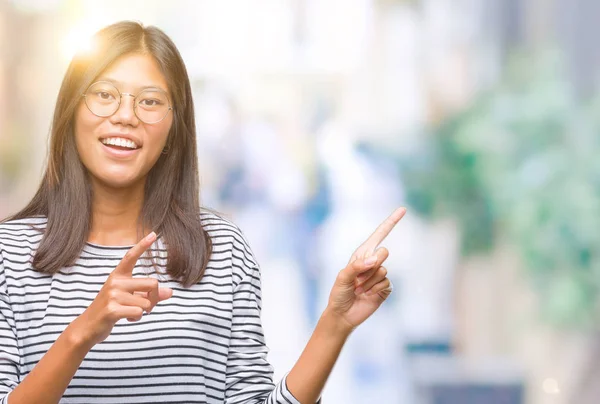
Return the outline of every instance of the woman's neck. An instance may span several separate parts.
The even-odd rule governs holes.
[[[139,219],[144,199],[144,182],[128,188],[113,189],[94,182],[93,183],[92,217],[90,234],[88,238],[89,242],[101,245],[132,245],[137,243],[144,234],[145,230],[140,227]]]

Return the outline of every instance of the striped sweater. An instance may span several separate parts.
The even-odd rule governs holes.
[[[213,241],[213,251],[203,279],[189,288],[184,288],[166,274],[166,249],[160,237],[149,250],[159,266],[155,268],[148,259],[139,259],[133,272],[134,277],[155,277],[164,286],[173,288],[173,297],[161,302],[138,322],[119,320],[106,340],[94,346],[86,356],[62,397],[61,403],[228,403],[295,403],[299,403],[286,388],[285,377],[276,386],[273,382],[273,369],[267,360],[267,352],[261,324],[261,289],[260,270],[246,241],[239,229],[232,223],[211,213],[202,213],[201,221]],[[46,218],[37,217],[24,220],[14,220],[0,224],[0,404],[6,404],[8,395],[24,379],[67,326],[90,305],[111,272],[130,247],[110,247],[86,243],[76,263],[53,275],[40,274],[32,269],[31,261],[42,236],[32,225],[44,229]]]

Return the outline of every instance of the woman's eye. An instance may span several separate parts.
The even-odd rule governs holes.
[[[98,92],[97,95],[102,99],[107,100],[111,98],[112,98],[112,94],[111,94],[107,92]]]
[[[161,104],[160,100],[152,99],[144,99],[139,103],[145,106],[157,106],[161,105]]]

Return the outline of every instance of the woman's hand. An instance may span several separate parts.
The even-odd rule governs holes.
[[[375,312],[391,293],[392,289],[391,283],[387,276],[387,269],[382,265],[389,255],[387,248],[377,248],[406,212],[406,208],[397,208],[352,255],[347,266],[338,274],[330,295],[327,310],[344,325],[352,329],[359,325]]]
[[[129,250],[110,275],[94,300],[86,310],[74,320],[70,326],[84,344],[90,347],[105,340],[110,334],[116,322],[121,319],[126,318],[130,321],[139,321],[145,312],[149,313],[158,302],[170,298],[173,290],[169,288],[159,288],[158,280],[153,278],[133,278],[132,273],[137,261],[156,239],[156,234],[152,232]]]

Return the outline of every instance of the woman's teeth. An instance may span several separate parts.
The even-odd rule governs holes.
[[[136,149],[138,148],[136,144],[132,141],[128,139],[120,138],[116,138],[112,137],[114,138],[109,138],[101,139],[101,142],[106,145],[110,145],[128,148],[132,149]]]

